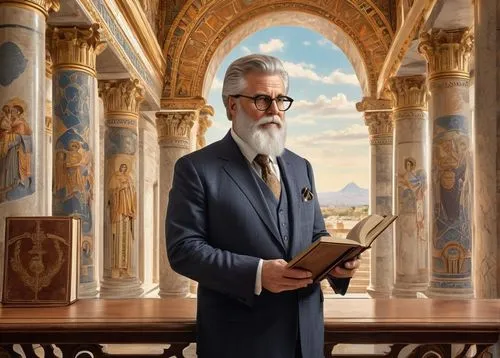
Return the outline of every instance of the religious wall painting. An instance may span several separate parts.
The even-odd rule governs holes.
[[[93,237],[85,235],[82,238],[81,250],[80,255],[80,283],[90,283],[94,281],[95,274],[94,270],[95,270],[94,260]]]
[[[27,116],[27,106],[24,101],[17,97],[9,100],[1,105],[0,116],[0,203],[22,198],[32,194],[35,190],[35,178],[33,164],[33,155],[34,143],[33,134],[29,119]]]
[[[426,206],[427,178],[423,163],[419,162],[412,156],[405,156],[397,175],[398,197],[398,211],[399,219],[398,223],[400,230],[399,236],[401,241],[398,247],[401,251],[405,248],[410,251],[409,254],[417,259],[415,269],[420,273],[426,273],[428,268],[427,255],[428,236],[426,230]],[[402,252],[398,259],[404,260],[405,255]],[[401,263],[401,267],[406,266]]]
[[[54,136],[55,142],[53,190],[54,202],[54,211],[62,215],[76,215],[81,218],[83,233],[88,235],[91,231],[93,226],[92,210],[94,175],[94,167],[92,149],[90,145],[90,91],[92,80],[88,74],[78,71],[68,71],[57,71],[54,81],[59,85],[54,90]]]
[[[470,148],[470,138],[466,117],[459,115],[450,115],[437,118],[434,123],[433,154],[432,163],[433,171],[438,174],[433,177],[433,224],[435,232],[433,236],[433,263],[437,274],[441,273],[447,277],[465,278],[471,275],[471,231],[470,220],[472,201],[472,154]]]
[[[28,60],[24,55],[20,47],[15,43],[10,41],[6,41],[0,45],[0,85],[5,87],[9,85],[20,76],[25,72],[27,66]]]
[[[110,224],[109,228],[112,240],[112,269],[111,274],[112,278],[128,278],[133,277],[132,258],[132,249],[135,238],[134,232],[136,223],[137,211],[137,194],[135,184],[135,169],[133,165],[135,162],[135,156],[123,154],[118,154],[109,159],[107,171],[110,173],[110,178],[106,186],[107,197],[106,210],[107,220]]]
[[[85,250],[87,256],[92,256],[93,252],[87,250],[93,250],[92,239],[93,232],[94,170],[93,152],[91,144],[90,126],[92,77],[85,72],[70,70],[60,70],[55,73],[54,81],[53,106],[54,110],[53,127],[55,149],[53,163],[54,167],[53,186],[53,213],[57,215],[68,215],[80,218],[82,223],[82,236],[80,270],[80,283],[94,282],[95,266],[87,260],[83,260],[83,254]]]

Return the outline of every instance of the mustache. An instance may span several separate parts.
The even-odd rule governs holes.
[[[256,126],[259,126],[274,123],[272,124],[277,124],[280,128],[283,126],[283,122],[280,118],[279,116],[268,116],[261,118],[256,124]]]

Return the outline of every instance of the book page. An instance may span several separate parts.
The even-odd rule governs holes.
[[[347,239],[356,241],[360,243],[365,246],[370,242],[365,239],[367,238],[369,232],[373,230],[381,221],[383,221],[384,217],[376,214],[373,214],[366,217],[360,221],[351,229],[347,235]]]
[[[385,217],[384,217],[382,221],[374,228],[370,231],[366,238],[367,246],[371,246],[374,240],[397,218],[397,215],[393,216],[389,215]]]

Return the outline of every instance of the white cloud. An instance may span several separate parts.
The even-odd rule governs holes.
[[[290,77],[310,79],[316,81],[320,81],[321,79],[319,75],[313,71],[314,65],[310,65],[303,63],[294,63],[286,61],[283,61],[283,64]]]
[[[348,74],[344,73],[337,69],[338,70],[335,70],[327,76],[322,78],[322,82],[329,84],[346,84],[359,85],[358,77],[354,74]]]
[[[306,46],[310,46],[311,44],[311,42],[309,41],[303,41],[303,45]]]
[[[330,74],[326,76],[322,76],[317,73],[313,70],[316,67],[312,64],[302,63],[296,63],[285,61],[283,61],[284,66],[290,77],[310,79],[310,80],[317,81],[327,84],[340,84],[359,85],[359,82],[355,74],[347,74],[338,69],[334,70]]]
[[[242,46],[241,48],[242,52],[246,55],[250,54],[253,52],[246,46]]]
[[[263,43],[259,44],[259,51],[262,53],[268,53],[275,52],[277,51],[282,52],[285,44],[284,43],[281,39],[270,39],[267,43]]]
[[[338,130],[329,130],[308,135],[298,136],[290,139],[289,144],[299,146],[327,146],[340,143],[343,145],[357,145],[365,143],[368,144],[368,128],[363,124],[354,124],[344,129]]]
[[[344,93],[339,93],[331,98],[329,98],[324,95],[318,96],[314,101],[302,100],[297,100],[293,103],[292,108],[288,115],[287,119],[291,122],[305,124],[316,124],[319,120],[344,119],[355,119],[361,121],[362,115],[356,110],[354,101],[349,101]]]
[[[329,46],[334,50],[339,50],[339,48],[337,46],[327,39],[323,38],[324,39],[317,40],[317,44],[320,46],[325,47]]]

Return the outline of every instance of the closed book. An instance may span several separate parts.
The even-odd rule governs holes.
[[[373,243],[390,225],[397,217],[397,215],[390,215],[384,216],[372,214],[357,223],[349,232],[346,238],[341,238],[325,236],[320,238],[313,243],[306,249],[295,257],[288,263],[287,267],[307,270],[311,272],[313,281],[317,282],[325,278],[328,273],[337,266],[342,265],[347,261],[352,260],[366,250],[370,248]]]
[[[45,217],[6,217],[5,253],[2,304],[12,306],[31,306],[35,307],[48,306],[61,306],[68,305],[77,300],[79,279],[79,252],[81,232],[81,219],[70,217],[43,216]]]

